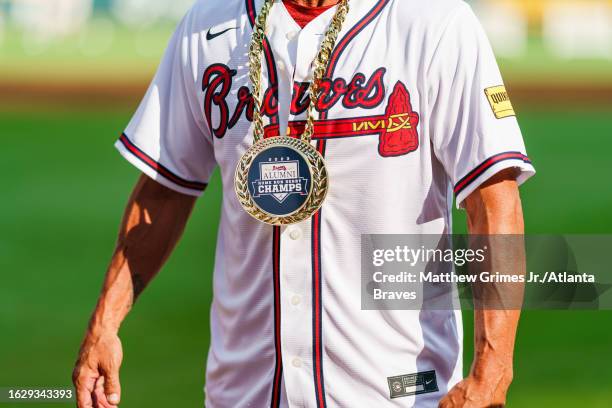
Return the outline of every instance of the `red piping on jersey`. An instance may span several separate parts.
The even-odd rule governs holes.
[[[322,342],[322,300],[321,291],[322,287],[321,276],[321,252],[320,248],[321,242],[321,209],[313,216],[312,223],[312,249],[313,279],[312,286],[313,308],[313,323],[312,327],[313,333],[313,370],[316,400],[316,407],[326,407],[326,401],[322,360],[323,349]],[[317,148],[318,152],[324,155],[325,141],[319,141]]]
[[[273,53],[271,50],[267,37],[263,41],[264,56],[266,60],[268,75],[269,87],[274,90],[274,98],[278,104],[278,77]],[[245,0],[247,13],[252,28],[255,24],[257,12],[255,8],[255,0]],[[278,107],[274,116],[270,118],[270,122],[274,124],[278,123],[279,119],[278,114]]]
[[[281,382],[283,369],[281,345],[281,327],[280,323],[281,319],[280,290],[280,251],[281,231],[280,227],[276,226],[273,229],[273,287],[274,317],[274,325],[275,339],[274,337],[276,359],[273,383],[272,389],[271,408],[278,408],[280,404]]]
[[[272,393],[270,407],[277,408],[280,406],[281,394],[281,385],[283,369],[281,343],[281,327],[280,284],[280,227],[273,227],[273,273],[274,333],[275,355],[275,366],[272,387]],[[275,61],[267,38],[265,38],[263,43],[264,55],[266,60],[268,76],[269,87],[273,89],[275,99],[278,104],[278,80]],[[254,0],[245,0],[246,8],[249,21],[252,27],[255,25],[256,13]],[[270,119],[270,123],[274,125],[279,123],[278,108],[275,113]]]
[[[519,152],[503,152],[505,153],[500,153],[489,158],[472,170],[455,185],[454,192],[457,195],[464,190],[475,180],[488,169],[497,163],[508,160],[519,160],[531,164],[530,159],[525,155]]]
[[[321,252],[321,226],[322,208],[313,217],[311,222],[312,234],[313,310],[313,371],[317,408],[327,408],[323,367],[323,344],[322,321],[322,275]],[[389,2],[389,0],[379,0],[373,8],[354,26],[348,32],[337,44],[331,56],[326,73],[326,78],[332,78],[339,59],[349,43],[370,23],[375,19]],[[326,140],[317,140],[317,151],[325,157]],[[327,119],[327,110],[320,113],[320,120]]]
[[[389,2],[391,0],[379,0],[377,4],[348,32],[336,46],[330,58],[326,77],[331,78],[335,69],[339,58],[353,38],[357,35],[381,13],[384,8]]]
[[[203,191],[208,184],[195,181],[190,181],[182,178],[172,172],[167,168],[152,158],[130,141],[128,137],[124,133],[120,136],[119,140],[124,147],[132,154],[141,161],[154,170],[159,174],[170,181],[179,186],[198,191]]]

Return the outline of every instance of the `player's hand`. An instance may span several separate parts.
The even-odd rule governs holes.
[[[73,372],[73,382],[76,389],[77,408],[115,408],[119,403],[121,394],[119,376],[119,370],[122,360],[122,346],[119,338],[116,333],[106,333],[98,334],[88,333],[82,345],[76,365]]]
[[[479,379],[470,376],[459,383],[440,401],[439,408],[503,408],[505,405],[507,392],[511,382],[511,378],[507,378],[507,376],[495,376],[491,378]]]

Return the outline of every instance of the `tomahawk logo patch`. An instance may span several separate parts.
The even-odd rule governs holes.
[[[381,131],[379,139],[379,154],[383,157],[393,157],[405,155],[418,149],[419,143],[419,138],[417,130],[419,122],[419,114],[413,111],[410,95],[405,85],[401,82],[397,82],[392,93],[389,98],[385,121],[387,124]]]
[[[435,370],[422,372],[391,377],[387,378],[390,391],[390,399],[435,392],[438,391],[437,379]]]

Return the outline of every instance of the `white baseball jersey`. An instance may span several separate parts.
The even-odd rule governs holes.
[[[330,182],[329,192],[321,210],[308,221],[286,227],[271,227],[252,218],[241,207],[234,193],[234,171],[240,157],[252,144],[252,100],[248,78],[248,50],[254,21],[262,0],[198,0],[179,25],[141,105],[116,145],[124,157],[153,179],[174,190],[196,196],[202,193],[215,167],[219,167],[224,191],[214,273],[214,296],[211,313],[211,339],[206,378],[206,405],[211,408],[262,407],[437,407],[437,401],[462,378],[462,325],[459,311],[361,311],[360,234],[441,234],[450,232],[453,197],[459,206],[476,187],[504,168],[518,167],[520,184],[534,173],[490,46],[470,7],[461,0],[349,0],[350,8],[327,69],[312,143],[326,159]],[[267,137],[287,132],[295,136],[303,128],[312,63],[336,7],[325,11],[301,30],[280,0],[276,0],[269,17],[263,64],[264,111]],[[392,399],[389,377],[419,374],[438,386]]]

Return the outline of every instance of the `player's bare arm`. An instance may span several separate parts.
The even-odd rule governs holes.
[[[118,240],[97,305],[90,321],[73,374],[73,380],[77,393],[78,408],[103,408],[116,406],[120,401],[119,369],[122,361],[122,347],[118,335],[120,325],[139,295],[160,269],[172,251],[181,236],[194,204],[196,198],[175,192],[144,175],[137,182],[127,205],[121,225]]]
[[[520,314],[519,310],[489,310],[485,307],[475,309],[474,320],[474,360],[468,377],[453,388],[445,398],[440,401],[440,408],[464,408],[501,407],[505,404],[507,391],[513,379],[513,355],[516,332]],[[495,234],[523,234],[524,229],[522,208],[514,169],[508,169],[491,178],[465,200],[468,219],[468,227],[470,234],[480,235]]]

